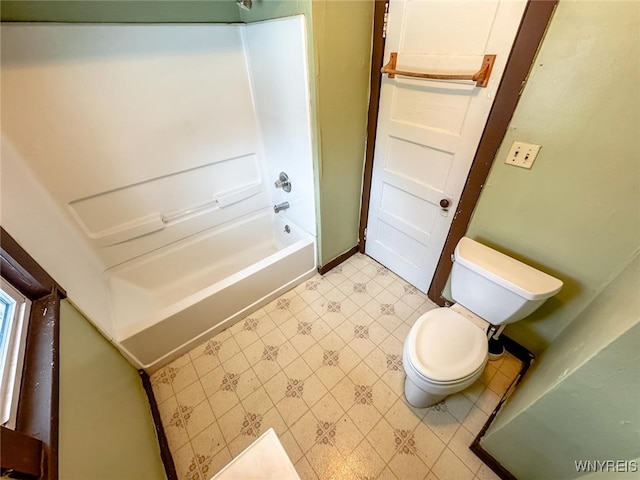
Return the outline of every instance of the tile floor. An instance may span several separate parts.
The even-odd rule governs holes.
[[[520,361],[509,355],[488,364],[480,380],[464,391],[428,409],[410,408],[403,396],[402,342],[414,321],[423,313],[435,307],[426,296],[368,257],[357,254],[324,276],[315,276],[152,375],[152,383],[179,479],[208,480],[263,432],[273,427],[302,479],[496,479],[495,475],[468,448],[520,368]]]

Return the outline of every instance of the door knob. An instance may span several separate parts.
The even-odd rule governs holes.
[[[445,198],[440,200],[439,204],[442,209],[446,211],[449,207],[450,206],[450,202],[449,200]]]

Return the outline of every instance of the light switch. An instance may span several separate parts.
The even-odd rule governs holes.
[[[526,143],[517,141],[513,143],[506,160],[505,163],[523,168],[530,169],[541,147],[540,145]]]

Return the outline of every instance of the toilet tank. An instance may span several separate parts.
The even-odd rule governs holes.
[[[560,290],[563,284],[560,280],[464,236],[455,249],[451,281],[452,296],[455,301],[493,325],[499,325],[513,323],[529,315]]]

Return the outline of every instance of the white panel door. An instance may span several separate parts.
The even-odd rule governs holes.
[[[474,72],[480,69],[485,54],[496,54],[496,59],[487,88],[476,87],[475,82],[460,80],[433,80],[396,76],[382,80],[365,252],[424,292],[428,290],[474,156],[489,113],[526,5],[524,0],[483,0],[477,1],[453,0],[390,0],[384,63],[389,60],[391,52],[398,52],[396,70],[453,74]],[[447,209],[440,206],[442,199],[449,203]]]

